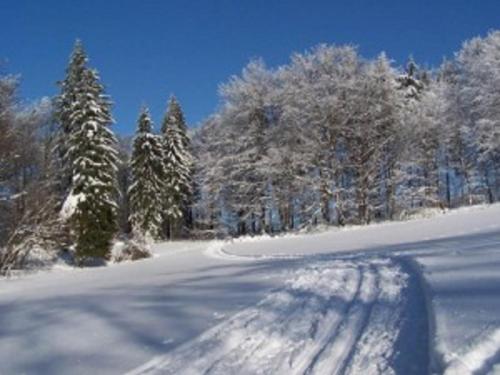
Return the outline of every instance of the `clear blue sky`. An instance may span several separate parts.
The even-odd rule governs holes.
[[[378,0],[366,1],[228,0],[155,0],[132,1],[124,0],[2,0],[0,6],[0,58],[7,62],[1,70],[22,75],[21,96],[32,99],[57,93],[56,81],[62,78],[75,38],[81,38],[90,56],[92,66],[98,69],[115,103],[116,131],[123,134],[133,133],[139,108],[142,103],[148,103],[157,124],[162,116],[167,98],[172,92],[180,99],[190,125],[194,125],[213,112],[218,104],[217,85],[238,73],[251,58],[260,57],[271,67],[286,63],[292,51],[303,51],[319,43],[356,44],[364,57],[372,57],[383,50],[400,65],[410,53],[420,62],[436,65],[459,48],[463,40],[500,27],[500,0]]]

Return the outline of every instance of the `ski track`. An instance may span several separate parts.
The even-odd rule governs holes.
[[[499,366],[500,360],[500,329],[498,328],[483,337],[465,353],[458,354],[454,354],[452,359],[449,362],[444,375],[452,375],[473,374],[477,375],[488,374],[500,374],[500,370]]]
[[[396,350],[411,350],[411,347],[399,348],[395,346],[405,314],[405,307],[409,294],[405,294],[410,278],[396,258],[365,260],[324,260],[296,270],[284,287],[273,291],[257,305],[244,310],[169,353],[156,358],[132,371],[128,375],[147,374],[239,374],[394,374]],[[416,364],[423,373],[427,373],[427,363]]]

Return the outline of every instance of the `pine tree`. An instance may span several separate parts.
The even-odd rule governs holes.
[[[131,161],[131,185],[129,189],[129,197],[131,214],[130,219],[134,235],[146,237],[157,237],[161,229],[162,195],[165,183],[164,184],[165,173],[163,161],[163,151],[161,141],[158,136],[152,134],[152,122],[147,108],[143,108],[139,117],[137,131],[134,140]]]
[[[113,121],[111,114],[111,102],[105,94],[97,72],[85,66],[87,59],[80,42],[77,42],[71,62],[78,56],[78,61],[83,61],[83,66],[74,77],[67,77],[69,95],[64,90],[58,101],[60,105],[60,124],[63,132],[59,142],[66,150],[63,160],[71,178],[70,191],[63,206],[62,213],[69,223],[76,242],[76,258],[80,265],[93,258],[109,258],[111,241],[116,229],[116,207],[117,185],[116,176],[117,162],[116,139],[110,128]],[[73,69],[67,69],[71,73]]]
[[[177,231],[183,217],[185,217],[187,208],[192,191],[192,176],[193,160],[190,148],[190,142],[187,133],[187,128],[181,108],[175,97],[172,96],[169,101],[168,108],[162,126],[161,130],[164,155],[164,165],[166,173],[165,179],[166,187],[163,195],[164,205],[164,217],[169,237],[172,238],[175,232]]]

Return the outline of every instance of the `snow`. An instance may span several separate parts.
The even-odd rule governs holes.
[[[230,241],[161,243],[154,246],[155,258],[91,269],[55,270],[18,278],[0,280],[0,374],[73,374],[104,373],[157,374],[304,374],[421,374],[425,373],[470,374],[499,373],[500,362],[500,204],[457,210],[441,215],[404,222],[371,225],[317,233]]]
[[[79,203],[85,201],[86,197],[83,193],[76,194],[70,193],[64,202],[61,210],[60,215],[61,219],[65,220],[69,220],[73,215],[78,206]]]
[[[400,268],[388,262],[355,262],[331,261],[319,263],[297,270],[284,287],[274,291],[256,306],[245,309],[231,318],[217,325],[197,338],[166,355],[152,360],[128,374],[199,374],[204,373],[227,374],[254,374],[258,373],[277,374],[326,374],[344,370],[348,373],[372,373],[379,370],[391,373],[386,360],[393,355],[394,345],[398,332],[397,321],[402,290],[405,286],[405,278]],[[364,343],[352,351],[354,341],[359,339]]]
[[[408,221],[392,222],[386,222],[364,226],[354,226],[326,231],[317,233],[312,236],[308,234],[290,235],[279,236],[275,238],[266,236],[256,237],[252,240],[245,239],[241,240],[237,239],[224,246],[224,251],[237,255],[258,258],[282,256],[301,256],[328,253],[341,253],[380,252],[410,250],[416,247],[424,246],[426,242],[464,235],[500,230],[500,204],[489,206],[479,206],[471,208],[463,208],[451,211],[441,215],[431,215],[425,214],[423,218]]]
[[[123,241],[119,240],[114,242],[111,251],[111,257],[112,259],[116,259],[120,257],[122,254],[126,246],[126,243]]]
[[[416,258],[422,266],[423,275],[432,288],[432,306],[436,322],[436,340],[437,358],[447,370],[445,374],[488,373],[496,362],[500,362],[500,274],[499,270],[500,260],[500,236],[498,232],[473,236],[460,237],[446,244],[442,244],[432,253]]]

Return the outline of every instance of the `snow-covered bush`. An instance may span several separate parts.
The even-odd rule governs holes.
[[[127,240],[114,242],[115,243],[112,249],[112,261],[118,263],[124,261],[133,261],[150,257],[152,256],[149,245],[145,241],[141,240],[127,239]]]
[[[69,241],[67,228],[62,220],[60,220],[56,212],[53,208],[54,203],[49,195],[46,201],[42,201],[34,199],[29,201],[30,209],[27,210],[5,242],[5,244],[0,250],[0,274],[7,274],[12,270],[40,268],[46,267],[56,261],[60,251],[69,245]]]

